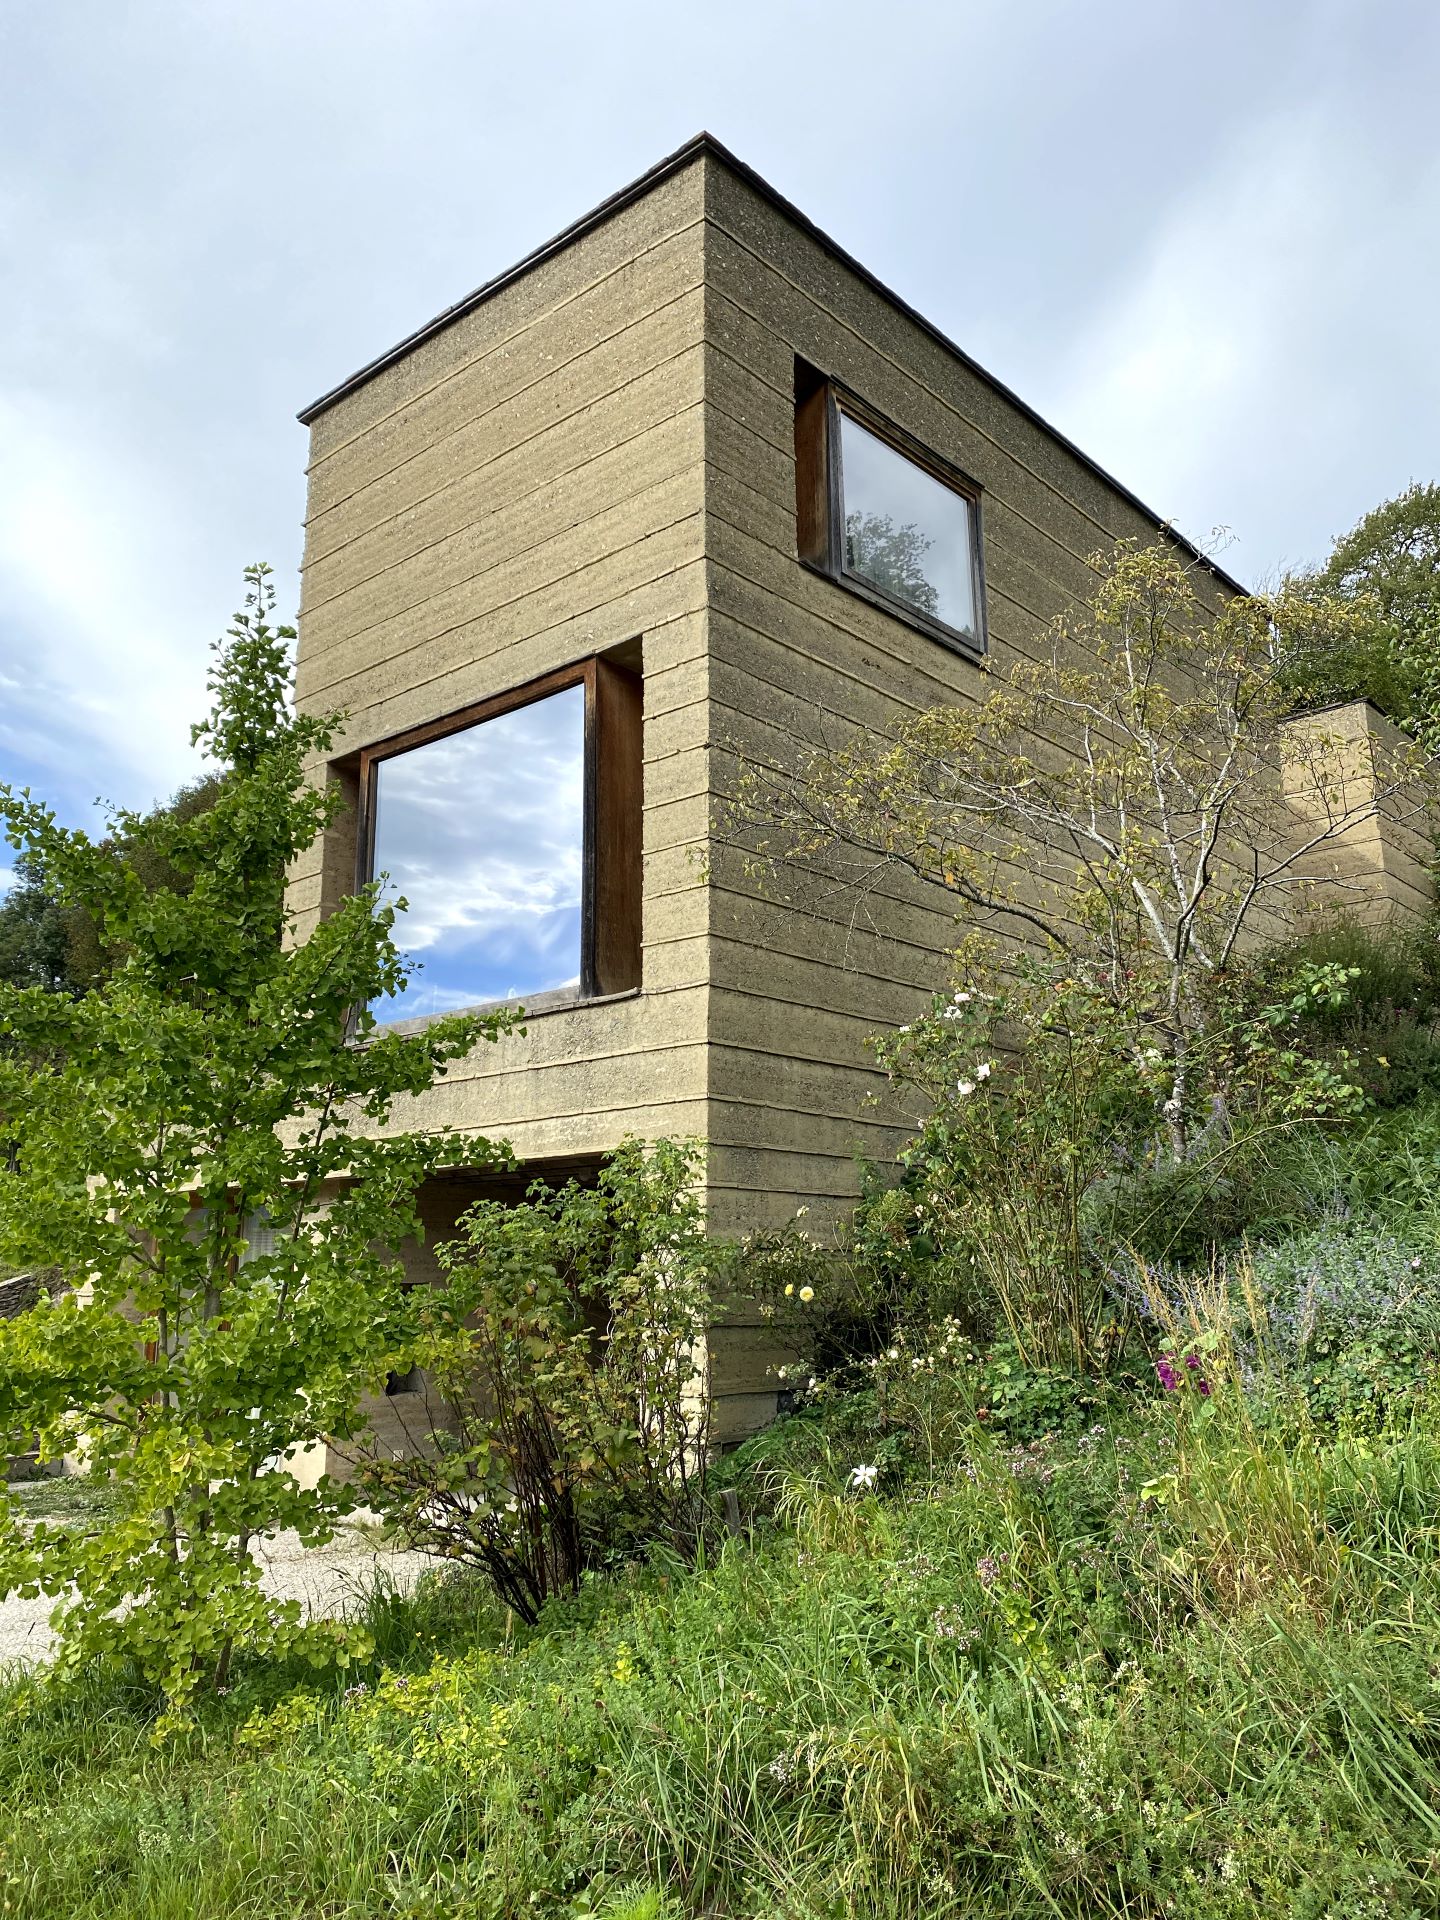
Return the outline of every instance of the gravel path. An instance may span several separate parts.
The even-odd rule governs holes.
[[[381,1549],[363,1534],[346,1529],[324,1548],[305,1548],[292,1531],[268,1537],[255,1551],[263,1567],[262,1586],[277,1597],[302,1600],[309,1617],[331,1617],[345,1613],[370,1585],[377,1572],[407,1592],[423,1572],[441,1564],[424,1554]],[[0,1601],[0,1663],[16,1660],[29,1664],[46,1658],[55,1642],[48,1621],[55,1597],[26,1600],[12,1596]]]

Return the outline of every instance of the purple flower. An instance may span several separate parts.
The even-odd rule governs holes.
[[[1210,1383],[1202,1377],[1197,1383],[1199,1391],[1202,1397],[1210,1397],[1212,1390]]]
[[[1156,1363],[1156,1372],[1165,1391],[1174,1391],[1178,1389],[1180,1382],[1173,1366],[1168,1358],[1162,1356]]]
[[[1201,1363],[1199,1356],[1193,1353],[1185,1356],[1185,1364],[1188,1369],[1192,1370],[1196,1370],[1200,1367]]]

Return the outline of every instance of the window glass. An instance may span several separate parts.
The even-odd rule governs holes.
[[[843,413],[840,417],[844,568],[917,611],[973,637],[975,624],[970,502]]]
[[[246,1215],[242,1228],[247,1247],[241,1257],[242,1264],[252,1259],[272,1256],[277,1250],[279,1237],[267,1210],[262,1210]]]
[[[395,944],[417,967],[404,994],[375,1001],[371,1009],[380,1022],[447,1012],[484,1001],[518,998],[578,985],[580,976],[585,694],[576,686],[390,757],[376,765],[373,875],[385,877],[384,896],[408,902],[394,925]]]

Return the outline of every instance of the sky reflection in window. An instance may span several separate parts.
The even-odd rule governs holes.
[[[377,763],[373,874],[386,876],[384,894],[409,903],[394,925],[395,944],[417,965],[406,992],[371,1003],[381,1023],[450,1011],[485,1001],[515,999],[579,984],[583,813],[584,689],[576,686]]]

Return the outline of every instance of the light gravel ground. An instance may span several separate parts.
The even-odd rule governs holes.
[[[338,1616],[352,1609],[378,1575],[403,1591],[412,1588],[422,1572],[441,1564],[428,1556],[378,1547],[364,1532],[346,1529],[324,1548],[305,1548],[294,1533],[284,1532],[268,1538],[255,1551],[263,1567],[262,1586],[278,1598],[300,1599],[309,1618]],[[0,1664],[14,1660],[31,1663],[44,1660],[53,1648],[54,1637],[48,1623],[55,1597],[28,1600],[12,1597],[0,1601]]]

